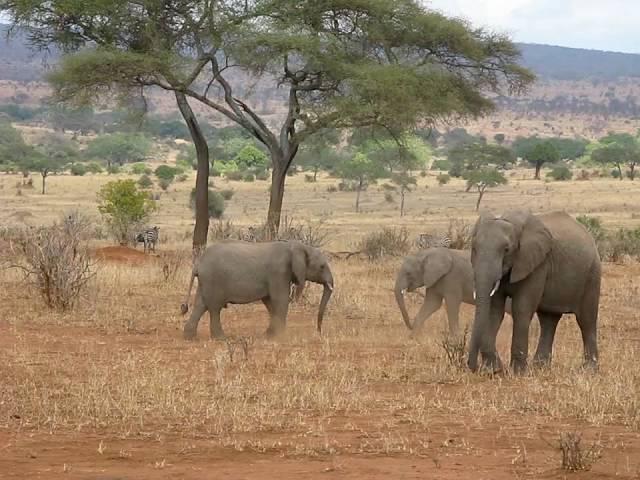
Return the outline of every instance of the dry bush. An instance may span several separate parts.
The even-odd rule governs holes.
[[[229,219],[225,220],[219,219],[218,220],[211,222],[209,228],[209,237],[211,241],[218,241],[232,239],[238,239],[238,228],[234,226],[233,222]]]
[[[161,253],[161,264],[160,262],[163,280],[166,282],[175,280],[178,273],[182,267],[191,265],[191,252],[183,250],[178,250],[180,251],[167,252]]]
[[[11,266],[20,270],[24,273],[26,280],[31,282],[39,291],[48,307],[64,311],[74,307],[88,282],[95,274],[89,254],[87,243],[91,225],[87,218],[77,213],[64,215],[62,222],[56,222],[52,226],[23,230],[20,236],[11,242],[11,249],[14,256],[14,262]]]
[[[358,251],[365,254],[370,261],[379,259],[385,256],[402,256],[407,254],[411,246],[407,229],[403,227],[398,229],[384,227],[382,230],[368,234],[358,243]]]
[[[443,339],[440,344],[444,351],[448,363],[455,368],[460,369],[466,369],[465,354],[465,348],[467,343],[468,331],[468,327],[466,327],[462,336],[455,336],[448,333]]]
[[[281,222],[281,226],[278,235],[278,240],[286,240],[284,241],[294,240],[313,247],[319,248],[326,244],[329,235],[324,218],[314,222],[311,221],[303,222],[296,221],[294,217],[290,217],[285,215]]]
[[[472,226],[468,223],[461,219],[449,219],[447,231],[447,235],[451,241],[449,248],[462,250],[471,248],[472,238]]]
[[[585,450],[582,444],[582,435],[577,432],[561,432],[559,440],[559,449],[562,455],[562,469],[569,471],[586,471],[590,470],[594,462],[600,458],[602,450],[599,442],[595,442]]]

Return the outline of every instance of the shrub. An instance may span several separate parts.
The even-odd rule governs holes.
[[[222,173],[217,163],[210,168],[209,175],[213,177],[217,177],[221,176]]]
[[[148,167],[143,163],[135,163],[131,165],[131,173],[136,175],[140,175],[145,174],[148,169]]]
[[[370,233],[363,238],[358,245],[358,250],[362,253],[366,254],[369,261],[381,258],[386,255],[395,256],[402,256],[407,254],[410,248],[409,233],[405,227],[398,229],[385,227],[381,231]]]
[[[334,185],[329,185],[327,188],[327,192],[332,193],[334,193],[338,191],[338,187]]]
[[[161,165],[156,168],[154,172],[155,176],[162,180],[166,180],[167,181],[172,182],[177,174],[181,173],[180,169],[166,165]]]
[[[115,164],[110,164],[112,165],[108,166],[106,170],[108,174],[116,174],[120,173],[121,169],[119,165]]]
[[[635,260],[640,260],[640,228],[633,230],[621,228],[614,233],[607,236],[604,241],[601,241],[599,245],[599,251],[602,259],[613,262],[619,262],[623,260],[625,256],[631,257]]]
[[[255,176],[253,173],[247,172],[242,175],[242,181],[247,182],[254,182],[255,180]]]
[[[590,172],[588,170],[582,169],[581,169],[577,177],[577,180],[584,181],[589,180],[591,176]]]
[[[148,193],[138,189],[135,182],[130,179],[107,182],[98,193],[98,209],[105,219],[111,233],[121,245],[130,244],[133,240],[134,233],[149,217],[156,207],[155,202],[149,197]]]
[[[291,177],[297,175],[298,173],[297,169],[293,166],[288,170],[286,175]]]
[[[389,191],[385,191],[384,194],[385,201],[388,203],[393,203],[395,200],[393,193],[394,192]]]
[[[468,223],[461,219],[449,219],[449,222],[447,231],[447,235],[451,242],[449,246],[450,249],[466,250],[471,248],[473,227]]]
[[[225,177],[229,180],[234,181],[240,181],[242,180],[244,175],[243,172],[237,171],[238,170],[234,171],[229,171],[225,173]]]
[[[451,179],[451,177],[450,175],[445,173],[440,173],[436,178],[437,181],[440,186],[445,185],[449,183]]]
[[[235,193],[235,191],[230,189],[226,189],[221,191],[220,192],[221,197],[222,196],[225,201],[230,201]]]
[[[21,270],[28,281],[32,282],[49,308],[65,311],[74,307],[89,281],[95,274],[90,259],[88,244],[90,222],[76,212],[64,216],[62,221],[47,227],[41,227],[35,230],[25,230],[12,242],[13,258],[16,263],[12,266]]]
[[[585,449],[582,444],[582,435],[576,432],[561,432],[559,440],[559,449],[562,455],[562,469],[569,471],[586,471],[590,470],[594,462],[598,460],[601,456],[602,449],[600,443],[596,442]]]
[[[316,182],[316,177],[312,174],[305,174],[304,177],[304,179],[306,183],[312,183]]]
[[[209,189],[208,194],[208,209],[209,217],[218,219],[223,215],[225,208],[225,203],[224,199],[221,194],[213,190]],[[192,188],[190,195],[190,206],[195,213],[195,199],[196,189]]]
[[[96,162],[91,162],[86,165],[87,172],[90,173],[95,174],[102,173],[104,170],[101,165]]]
[[[433,170],[437,170],[448,171],[451,167],[451,162],[447,159],[437,159],[433,161],[431,168]]]
[[[153,182],[151,178],[148,175],[144,174],[138,179],[137,183],[139,187],[145,189],[150,188],[153,186]]]
[[[238,229],[234,227],[233,223],[230,219],[223,221],[222,219],[218,219],[218,220],[210,223],[209,230],[209,236],[210,240],[217,241],[225,240],[230,239],[239,239]]]
[[[255,174],[255,178],[258,180],[265,181],[269,179],[269,175],[268,171],[265,170],[261,170]]]
[[[164,191],[167,191],[169,187],[172,183],[172,181],[168,179],[162,178],[161,178],[158,183],[159,187]]]
[[[556,181],[566,181],[571,180],[573,176],[573,172],[565,165],[557,165],[546,175]]]
[[[87,172],[87,168],[84,164],[80,163],[75,163],[71,166],[70,170],[71,174],[75,176],[82,176],[86,174]]]
[[[610,176],[616,179],[619,179],[621,175],[620,176],[620,172],[616,169],[612,169],[610,172]]]
[[[325,223],[322,219],[316,222],[298,222],[292,217],[285,216],[281,221],[281,225],[278,234],[277,240],[294,240],[318,248],[325,244],[329,233],[326,229]],[[266,233],[267,229],[265,225],[260,229]],[[266,237],[263,233],[261,236]]]
[[[186,174],[181,174],[176,177],[176,181],[181,183],[187,181],[188,179],[188,175]]]

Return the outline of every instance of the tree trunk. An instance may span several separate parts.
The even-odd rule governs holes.
[[[479,209],[480,204],[484,194],[484,190],[482,189],[478,189],[479,195],[476,205],[476,209],[474,210],[478,211]]]
[[[45,187],[47,174],[45,173],[41,173],[42,177],[42,195],[45,195]]]
[[[621,166],[620,164],[616,164],[619,174],[619,180],[622,181],[623,179],[623,175],[622,171]]]
[[[403,217],[404,215],[405,194],[405,193],[403,189],[401,189],[401,199],[400,212],[400,216]]]
[[[535,167],[535,174],[534,179],[539,180],[540,178],[540,173],[543,163],[539,162],[536,162]]]
[[[629,177],[632,182],[635,178],[635,164],[630,164],[629,167]]]
[[[313,181],[316,182],[317,180],[317,178],[318,168],[314,168],[314,172]]]
[[[359,213],[360,194],[362,186],[362,181],[360,180],[357,185],[356,195],[355,212],[358,213]]]
[[[273,164],[272,177],[267,219],[267,224],[269,239],[272,240],[276,239],[278,234],[280,224],[286,177],[286,170],[274,160]]]
[[[195,203],[195,223],[192,243],[194,262],[206,247],[209,224],[208,199],[208,188],[209,170],[210,166],[208,145],[193,111],[183,93],[176,91],[175,95],[178,107],[188,128],[196,150],[197,164]]]

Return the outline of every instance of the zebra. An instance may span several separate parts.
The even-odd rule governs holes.
[[[144,230],[136,235],[136,243],[144,243],[144,252],[146,253],[152,249],[155,253],[155,248],[158,241],[159,234],[159,227],[155,226]]]
[[[247,231],[245,232],[241,232],[241,240],[247,242],[256,242],[257,240],[257,232],[255,228],[253,226],[249,226]]]
[[[448,235],[444,234],[436,234],[438,235],[423,233],[418,235],[415,242],[416,246],[420,249],[424,249],[436,247],[441,247],[450,248],[451,244],[451,240]]]

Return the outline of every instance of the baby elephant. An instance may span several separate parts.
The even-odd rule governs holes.
[[[193,310],[190,319],[184,324],[184,339],[192,339],[196,338],[198,322],[207,309],[210,314],[210,333],[212,338],[225,338],[220,319],[220,310],[230,304],[245,304],[260,300],[264,303],[270,315],[270,322],[266,336],[273,336],[282,332],[285,327],[290,297],[290,287],[292,283],[296,286],[296,296],[300,299],[306,280],[323,285],[324,289],[317,318],[317,330],[321,332],[323,316],[334,286],[333,277],[326,258],[319,250],[295,241],[286,242],[282,241],[259,243],[251,243],[239,241],[222,241],[207,248],[198,261],[193,272],[185,301],[180,307],[184,315],[188,310],[188,303],[195,276],[199,278]]]
[[[470,251],[457,250],[441,247],[427,249],[406,257],[398,273],[395,285],[395,296],[404,321],[407,327],[414,332],[418,332],[426,320],[441,307],[443,299],[445,300],[450,334],[455,335],[459,334],[459,309],[462,302],[474,305],[474,276],[470,256]],[[404,294],[407,291],[411,292],[426,286],[425,299],[412,325],[405,305]],[[510,310],[510,304],[506,307],[509,314]]]

